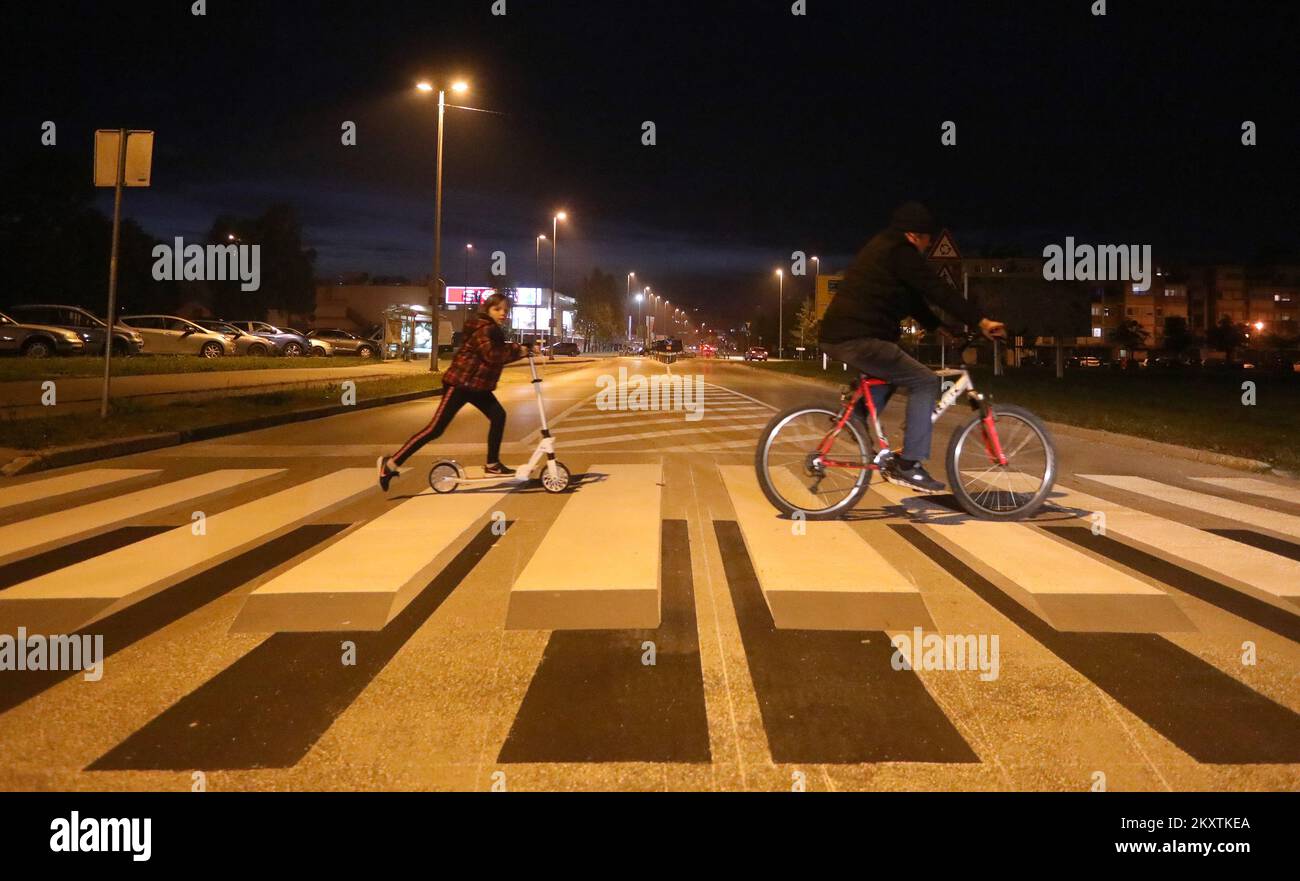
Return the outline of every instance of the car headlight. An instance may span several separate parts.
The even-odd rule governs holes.
[[[76,343],[84,342],[82,339],[76,332],[66,331],[62,333],[65,341]]]

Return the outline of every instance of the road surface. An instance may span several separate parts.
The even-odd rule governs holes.
[[[975,523],[943,504],[877,484],[848,519],[793,528],[760,497],[752,472],[754,441],[773,412],[800,401],[835,401],[835,391],[732,363],[620,358],[554,373],[544,387],[560,454],[577,481],[567,494],[499,487],[435,497],[424,480],[430,464],[446,456],[480,468],[485,420],[467,408],[444,437],[414,457],[386,497],[374,485],[374,461],[428,421],[435,402],[412,402],[24,477],[0,484],[0,633],[101,635],[106,658],[97,681],[79,671],[3,670],[0,680],[0,787],[12,790],[188,790],[201,778],[209,790],[792,790],[1295,790],[1300,780],[1300,485],[1059,435],[1062,469],[1053,503],[1031,523]],[[688,375],[705,393],[703,414],[603,409],[595,396],[624,367],[631,376]],[[539,430],[529,386],[513,378],[499,392],[510,414],[504,460],[524,462]],[[891,643],[921,636],[908,670]],[[942,452],[951,423],[943,422],[934,446]]]

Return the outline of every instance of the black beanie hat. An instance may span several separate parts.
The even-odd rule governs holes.
[[[915,201],[908,201],[896,208],[891,217],[890,228],[897,231],[935,234],[938,230],[937,222],[932,214],[922,203]]]

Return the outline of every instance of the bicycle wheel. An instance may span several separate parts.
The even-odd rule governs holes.
[[[756,453],[755,464],[759,484],[768,500],[779,510],[788,515],[800,514],[810,520],[832,519],[853,508],[870,483],[871,475],[872,449],[865,430],[851,418],[833,439],[825,455],[818,453],[819,444],[835,429],[840,413],[828,408],[802,406],[777,414],[763,431]]]
[[[1057,466],[1055,450],[1050,436],[1042,422],[1029,411],[1015,405],[997,405],[992,410],[999,443],[1008,461],[1006,466],[999,465],[987,447],[983,421],[976,414],[952,434],[946,457],[946,466],[953,494],[962,508],[970,514],[981,519],[1004,521],[1023,519],[1036,512],[1053,489]]]

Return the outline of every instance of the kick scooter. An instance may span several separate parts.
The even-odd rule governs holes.
[[[531,481],[541,465],[541,486],[549,493],[562,493],[569,487],[571,480],[570,470],[555,458],[555,441],[549,430],[541,387],[542,381],[538,374],[532,349],[527,355],[541,421],[541,431],[537,447],[526,465],[516,470],[513,476],[492,476],[481,478],[469,478],[464,468],[457,461],[449,459],[440,460],[432,466],[428,476],[429,485],[437,493],[443,494],[453,492],[458,486],[483,486],[506,483],[522,484]]]

